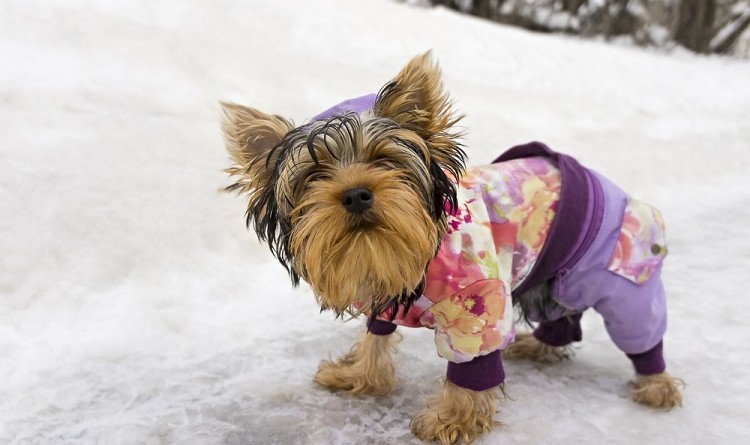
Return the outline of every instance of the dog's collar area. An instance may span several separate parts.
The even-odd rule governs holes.
[[[426,284],[426,273],[417,287],[413,291],[409,292],[404,291],[402,294],[395,296],[391,296],[384,304],[374,307],[370,315],[370,323],[380,317],[386,318],[390,321],[393,321],[398,315],[400,311],[404,317],[409,310],[414,302],[420,298],[424,292]]]

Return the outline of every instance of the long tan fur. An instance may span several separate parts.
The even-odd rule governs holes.
[[[570,347],[555,347],[547,345],[539,341],[532,334],[526,333],[521,334],[517,334],[514,342],[509,345],[503,352],[503,358],[511,360],[520,360],[522,359],[540,362],[550,362],[563,360],[571,357],[573,353]]]
[[[399,73],[394,80],[383,89],[374,108],[375,115],[391,118],[404,127],[414,131],[427,142],[433,158],[439,162],[450,165],[452,161],[452,153],[455,149],[456,140],[462,134],[455,132],[455,126],[464,116],[453,114],[452,105],[444,88],[439,67],[432,59],[430,51],[412,59]]]
[[[637,402],[651,407],[670,410],[677,406],[682,406],[682,399],[681,388],[685,386],[684,380],[673,377],[666,372],[658,374],[645,376],[643,375],[638,375],[635,381],[630,383],[630,388],[631,398]]]
[[[426,212],[419,195],[412,189],[404,186],[399,171],[368,167],[364,164],[354,164],[348,168],[334,172],[330,181],[314,183],[292,214],[293,229],[290,247],[295,259],[295,267],[320,298],[322,306],[334,308],[339,312],[346,310],[354,313],[358,305],[351,306],[356,302],[363,311],[369,309],[373,299],[400,294],[417,286],[422,279],[426,265],[434,254],[441,233]],[[341,196],[347,190],[356,186],[372,190],[375,200],[372,210],[365,221],[360,218],[353,219],[341,205]],[[368,230],[356,230],[355,224],[372,224]]]
[[[336,361],[326,361],[322,362],[314,379],[315,382],[328,389],[344,391],[352,394],[387,395],[395,387],[395,375],[392,354],[395,350],[395,343],[400,337],[394,334],[386,336],[380,336],[367,333],[360,337],[350,350]]]
[[[500,424],[492,419],[496,412],[499,398],[498,392],[502,391],[502,387],[482,391],[478,391],[462,388],[446,380],[442,391],[428,400],[426,405],[419,414],[412,419],[411,426],[412,432],[419,438],[426,441],[438,441],[444,445],[450,445],[462,442],[467,444],[472,442],[479,436],[490,431],[493,425]]]
[[[273,186],[270,181],[270,172],[267,167],[267,154],[273,149],[294,126],[281,116],[268,114],[256,109],[232,103],[221,102],[223,116],[221,125],[226,148],[234,163],[224,171],[233,176],[237,176],[236,182],[231,188],[247,194],[248,200],[248,212],[256,208],[259,199],[266,189]],[[259,216],[265,213],[265,209],[261,209]]]

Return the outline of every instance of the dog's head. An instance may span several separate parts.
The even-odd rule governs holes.
[[[238,179],[228,189],[248,194],[247,221],[289,272],[294,284],[298,284],[300,277],[310,284],[323,309],[332,308],[338,315],[369,310],[376,314],[386,308],[404,304],[423,279],[426,266],[436,253],[446,229],[446,210],[456,206],[456,182],[463,170],[465,156],[457,140],[459,135],[453,127],[462,117],[454,115],[441,81],[439,69],[427,53],[412,59],[401,72],[378,93],[369,109],[360,112],[334,111],[297,128],[287,119],[235,104],[223,103],[224,115],[222,126],[227,148],[234,162],[227,172]]]

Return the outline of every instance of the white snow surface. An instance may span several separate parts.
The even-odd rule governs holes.
[[[544,36],[479,20],[442,9],[415,8],[385,0],[249,1],[69,1],[5,0],[0,7],[0,365],[0,444],[419,444],[409,431],[409,421],[430,394],[439,390],[446,363],[436,355],[430,330],[405,328],[397,357],[398,388],[386,398],[353,397],[327,392],[311,382],[319,360],[344,353],[362,328],[361,321],[342,322],[319,312],[308,286],[293,289],[283,269],[244,226],[244,200],[219,190],[230,183],[222,169],[228,165],[219,130],[219,100],[230,100],[289,116],[299,123],[340,100],[376,91],[414,55],[433,48],[456,106],[464,113],[470,163],[485,163],[513,144],[541,140],[605,174],[636,197],[660,207],[667,222],[670,252],[663,275],[668,292],[671,322],[664,342],[669,371],[687,382],[684,407],[666,413],[631,403],[626,384],[633,375],[628,359],[609,341],[599,316],[588,312],[583,320],[584,338],[572,360],[550,365],[506,362],[508,394],[496,418],[504,423],[477,444],[744,443],[750,436],[750,336],[748,280],[750,257],[750,62],[680,53],[670,55],[559,36]]]

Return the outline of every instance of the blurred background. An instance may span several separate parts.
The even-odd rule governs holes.
[[[610,41],[627,42],[646,47],[671,48],[677,45],[698,53],[714,53],[745,57],[750,56],[750,2],[746,0],[407,0],[408,3],[425,5],[440,5],[468,14],[497,22],[540,32],[554,32],[600,38]]]

